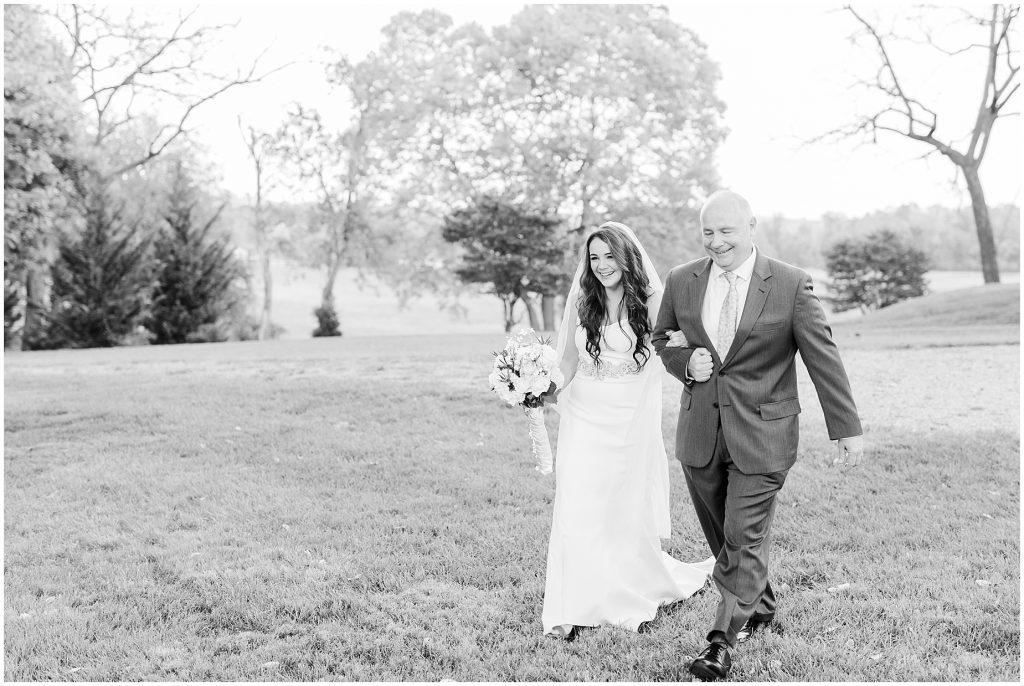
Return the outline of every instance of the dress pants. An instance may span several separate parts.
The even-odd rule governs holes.
[[[715,450],[709,464],[700,468],[684,466],[684,473],[697,516],[712,552],[717,557],[713,577],[721,595],[713,627],[708,636],[708,641],[724,643],[735,648],[737,633],[751,616],[768,618],[775,613],[775,597],[768,580],[768,569],[770,534],[777,494],[784,482],[789,470],[765,474],[745,474],[738,469],[731,459],[722,427],[719,421]]]

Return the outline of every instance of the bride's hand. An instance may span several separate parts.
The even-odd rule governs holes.
[[[562,387],[558,387],[552,392],[546,391],[540,395],[540,399],[542,400],[544,405],[550,405],[557,404],[558,397],[562,390]]]
[[[668,333],[669,340],[666,344],[666,347],[688,347],[688,342],[684,335],[681,331],[669,330],[665,333]]]

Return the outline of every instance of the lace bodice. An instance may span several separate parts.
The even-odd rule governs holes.
[[[633,357],[636,342],[636,338],[626,319],[619,322],[605,325],[601,342],[600,363],[596,365],[586,349],[587,338],[586,331],[581,325],[577,327],[575,338],[578,355],[577,374],[599,380],[627,379],[636,377],[641,371]]]

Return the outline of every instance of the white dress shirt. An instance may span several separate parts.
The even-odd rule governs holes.
[[[702,322],[705,330],[711,338],[712,345],[718,344],[716,339],[722,307],[729,290],[729,280],[723,275],[725,271],[712,261],[707,288],[702,306],[701,315]],[[737,275],[736,286],[738,298],[736,327],[743,311],[757,254],[756,247],[751,250],[751,255],[738,267],[733,271]],[[720,359],[724,358],[728,351],[717,351]]]

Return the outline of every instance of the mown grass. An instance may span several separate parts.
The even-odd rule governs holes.
[[[960,289],[948,292],[935,293],[901,302],[872,313],[861,321],[863,326],[872,328],[896,326],[905,327],[967,326],[1018,325],[1020,321],[1020,283],[1003,283]]]
[[[949,347],[1020,344],[1020,287],[1019,282],[972,287],[936,293],[909,300],[854,318],[841,317],[833,327],[834,334],[842,346],[873,349],[931,347]]]
[[[490,396],[484,378],[502,335],[326,340],[18,354],[5,358],[5,680],[685,680],[688,658],[700,650],[718,596],[712,591],[665,609],[644,635],[613,629],[588,630],[572,645],[542,638],[540,622],[545,554],[554,483],[531,470],[525,419]],[[871,443],[867,464],[846,474],[828,465],[832,455],[812,388],[801,369],[802,452],[780,496],[771,560],[783,634],[763,634],[734,654],[736,680],[1019,680],[1019,349],[1018,345],[913,349],[851,348],[844,354]],[[707,555],[677,463],[672,463],[674,536],[666,548],[686,560]],[[670,454],[679,385],[667,380],[664,430]]]

